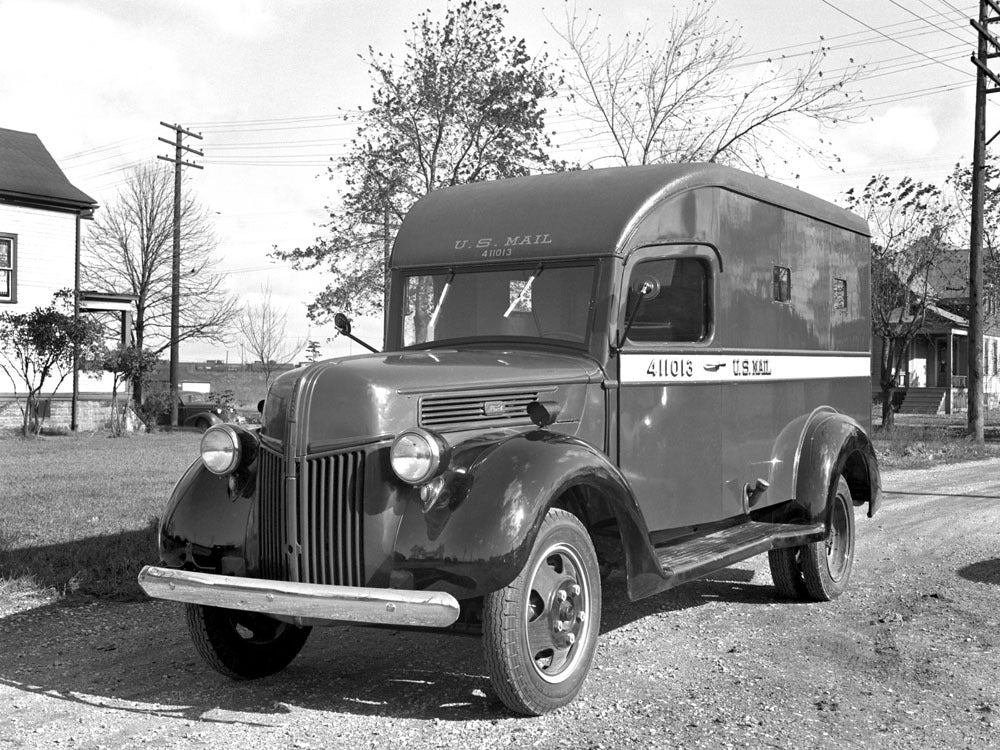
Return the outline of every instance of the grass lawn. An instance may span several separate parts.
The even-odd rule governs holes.
[[[872,437],[879,459],[881,468],[917,469],[939,464],[1000,457],[1000,422],[991,414],[985,425],[985,445],[977,445],[966,437],[967,418],[965,414],[949,415],[896,415],[894,428],[888,431],[880,429],[880,415],[873,412],[872,425]]]
[[[135,580],[141,565],[157,562],[156,524],[175,482],[197,454],[200,434],[192,432],[162,432],[112,439],[100,434],[53,436],[27,440],[16,437],[0,437],[0,614],[65,596],[84,595],[124,598],[144,597]],[[986,446],[975,446],[964,437],[964,417],[912,417],[899,415],[893,432],[872,429],[882,468],[919,468],[935,464],[1000,456],[1000,422],[988,423]]]
[[[175,482],[197,454],[200,434],[189,432],[163,432],[112,439],[100,434],[44,437],[32,440],[10,437],[0,439],[0,610],[5,599],[83,594],[127,598],[142,595],[135,578],[142,564],[157,562],[156,523]]]

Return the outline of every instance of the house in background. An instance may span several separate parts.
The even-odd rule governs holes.
[[[36,134],[0,128],[0,312],[22,313],[49,304],[57,290],[69,289],[79,292],[79,253],[82,221],[92,217],[97,204],[91,197],[71,184]],[[54,398],[45,405],[50,423],[68,426],[75,423],[88,427],[107,418],[105,402],[109,399],[110,380],[80,376],[80,387],[84,396],[78,401],[74,393],[74,379],[71,374],[63,383]],[[0,427],[20,426],[21,413],[14,401],[15,385],[0,371]],[[122,316],[131,311],[130,300],[119,295],[89,295],[81,303],[81,310],[110,310]]]
[[[910,346],[903,381],[896,385],[905,391],[899,409],[901,413],[948,414],[967,411],[968,378],[969,294],[968,252],[954,252],[942,258],[928,273],[928,282],[933,292],[929,297],[935,303],[927,305],[924,325]],[[1000,311],[996,294],[984,293],[983,376],[985,409],[989,412],[1000,409]],[[878,341],[873,341],[873,379],[876,386],[878,375]]]

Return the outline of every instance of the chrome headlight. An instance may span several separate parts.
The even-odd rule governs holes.
[[[443,467],[446,462],[448,446],[442,437],[421,428],[413,428],[400,433],[393,442],[390,453],[390,465],[400,479],[411,484],[421,484],[433,478]]]
[[[208,470],[217,475],[226,475],[235,471],[241,462],[241,441],[235,430],[227,425],[216,425],[209,428],[202,436],[200,449],[202,461]]]

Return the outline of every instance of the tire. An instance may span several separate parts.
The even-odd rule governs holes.
[[[841,476],[830,502],[831,510],[830,533],[827,539],[805,546],[801,558],[801,566],[804,583],[810,598],[817,601],[829,601],[841,595],[847,588],[853,565],[855,539],[854,506],[850,490],[845,480]]]
[[[211,425],[205,418],[200,418],[195,421],[194,426],[197,430],[203,432],[207,430]]]
[[[550,509],[545,517],[524,568],[508,586],[487,595],[484,602],[483,635],[485,657],[494,692],[510,710],[523,715],[540,715],[570,703],[580,691],[593,660],[600,627],[601,605],[601,586],[597,557],[586,527],[572,514],[562,509]]]
[[[784,598],[802,600],[808,598],[808,592],[805,585],[800,564],[800,559],[803,547],[799,546],[768,551],[768,561],[773,581],[779,595]]]
[[[780,596],[797,600],[830,601],[846,591],[853,565],[855,534],[853,500],[847,482],[841,476],[829,502],[831,517],[831,529],[828,538],[810,544],[769,551],[768,558],[773,581]]]
[[[256,679],[279,672],[293,660],[305,643],[312,628],[291,625],[262,614],[193,604],[187,604],[186,617],[190,633],[197,650],[204,660],[217,671],[234,679]]]

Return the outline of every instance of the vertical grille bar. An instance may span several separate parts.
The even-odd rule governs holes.
[[[315,458],[298,459],[299,497],[290,499],[297,504],[298,530],[286,529],[283,459],[280,455],[261,445],[258,484],[260,523],[261,572],[264,577],[279,580],[292,580],[284,552],[296,537],[301,545],[298,564],[300,582],[361,586],[364,581],[363,530],[364,452],[359,450],[341,452]]]
[[[364,497],[365,454],[359,451],[355,456],[355,475],[353,498],[353,507],[352,511],[353,527],[351,531],[351,536],[357,542],[354,544],[353,577],[352,585],[361,586],[364,582],[362,575],[364,568],[364,561],[362,544],[363,534]]]
[[[287,577],[283,552],[286,536],[284,526],[284,515],[281,502],[283,480],[281,456],[261,448],[259,476],[261,558],[262,572],[265,577],[282,580]]]

